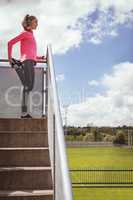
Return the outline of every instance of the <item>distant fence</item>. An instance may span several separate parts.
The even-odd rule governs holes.
[[[91,187],[128,187],[133,187],[133,169],[72,169],[71,168],[70,173],[72,184],[73,187],[78,187],[82,188]]]
[[[91,142],[77,141],[66,141],[66,145],[69,147],[79,147],[94,146],[106,146],[104,147],[109,146],[114,146],[112,142]]]

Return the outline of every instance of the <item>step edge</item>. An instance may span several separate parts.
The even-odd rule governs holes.
[[[17,167],[11,166],[13,167],[0,167],[0,172],[9,171],[44,171],[42,170],[47,171],[53,170],[52,169],[52,167],[45,166],[41,167],[43,166],[39,167],[41,166],[30,167],[32,166],[28,167],[28,166]]]
[[[18,151],[21,150],[19,151],[24,150],[49,150],[49,147],[2,147],[1,146],[0,151],[15,151],[16,150]]]
[[[47,115],[42,116],[44,117],[37,117],[29,118],[25,118],[13,117],[15,118],[7,117],[0,117],[0,120],[42,120],[47,119]]]
[[[19,196],[17,197],[22,196],[42,196],[45,195],[43,196],[48,195],[50,196],[54,194],[54,191],[52,190],[31,190],[19,191],[9,190],[11,191],[7,190],[3,191],[0,190],[0,197],[12,196],[16,197]]]
[[[9,134],[7,133],[14,134],[31,134],[29,133],[36,134],[40,134],[38,133],[43,134],[45,133],[46,134],[49,132],[46,130],[41,130],[43,131],[35,130],[31,131],[27,130],[28,131],[24,130],[21,131],[17,130],[19,131],[13,130],[15,131],[6,130],[8,131],[4,130],[3,131],[1,130],[0,129],[0,134],[5,134],[5,133]],[[47,129],[47,128],[46,127],[46,129]]]

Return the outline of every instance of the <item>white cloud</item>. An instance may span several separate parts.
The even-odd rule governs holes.
[[[99,126],[107,126],[128,125],[132,125],[133,123],[133,63],[126,62],[117,65],[113,67],[113,70],[111,74],[107,74],[102,78],[101,83],[102,84],[106,87],[106,90],[104,94],[98,94],[94,97],[88,97],[84,102],[76,104],[73,104],[69,106],[68,115],[68,123],[72,125],[81,125],[81,126],[89,124],[87,123],[92,123]]]
[[[58,74],[56,78],[56,79],[58,82],[63,81],[64,81],[65,77],[64,74]]]
[[[92,13],[90,13],[83,18],[82,19],[78,24],[77,26],[79,26],[82,31],[83,35],[84,35],[85,39],[94,44],[100,44],[106,36],[115,37],[118,35],[118,31],[119,25],[124,25],[128,27],[133,28],[133,0],[127,0],[129,1],[121,0],[116,1],[114,0],[107,0],[109,1],[101,0],[95,0],[95,5],[98,11],[97,13]],[[94,15],[92,16],[91,14],[92,14]]]
[[[88,84],[91,86],[98,86],[99,85],[98,81],[94,80],[90,80],[92,81],[88,81]]]
[[[104,38],[108,35],[113,37],[118,35],[117,28],[119,24],[125,24],[132,27],[133,16],[132,18],[133,0],[107,0],[109,1],[101,0],[62,0],[41,0],[37,1],[33,0],[28,0],[28,5],[26,0],[21,1],[13,0],[2,0],[0,10],[0,33],[1,47],[0,56],[3,57],[7,56],[7,41],[11,38],[15,36],[22,30],[20,22],[26,13],[33,14],[37,16],[39,20],[39,25],[38,29],[35,34],[37,38],[38,48],[38,53],[42,55],[45,49],[46,51],[46,45],[52,42],[53,52],[58,54],[67,52],[71,48],[79,46],[82,42],[85,39],[92,43],[97,44],[101,43]],[[97,10],[99,10],[98,15],[94,21],[90,16]],[[18,47],[15,48],[15,53],[18,52]]]
[[[21,22],[24,16],[28,13],[37,16],[39,21],[39,25],[38,29],[35,34],[37,39],[38,47],[38,51],[41,55],[48,43],[52,43],[53,51],[55,53],[65,53],[69,49],[73,47],[77,47],[81,43],[82,39],[82,34],[80,29],[71,28],[77,22],[78,18],[89,12],[88,11],[89,1],[87,0],[82,1],[82,0],[75,1],[65,0],[44,0],[46,1],[40,0],[41,1],[29,0],[25,7],[25,4],[27,1],[20,1],[12,0],[11,3],[2,3],[0,9],[0,16],[1,20],[0,23],[1,45],[2,49],[0,53],[3,57],[7,56],[7,41],[11,38],[15,36],[22,30],[20,21]],[[17,46],[14,52],[18,55],[18,48]]]
[[[131,91],[132,93],[133,85],[133,63],[127,62],[124,63],[121,63],[117,65],[116,64],[113,68],[112,75],[106,74],[104,76],[102,82],[102,84],[107,85],[105,86],[109,88],[109,91],[113,91],[116,92],[114,91],[126,92],[124,93]]]

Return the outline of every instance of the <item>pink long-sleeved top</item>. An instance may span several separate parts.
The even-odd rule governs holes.
[[[17,43],[18,42],[20,42],[20,46],[21,60],[22,61],[29,59],[37,61],[35,60],[40,59],[41,59],[41,56],[37,56],[37,47],[35,38],[33,34],[33,30],[32,32],[28,31],[24,31],[17,36],[9,41],[8,42],[8,59],[11,59],[12,57],[12,51],[13,45]]]

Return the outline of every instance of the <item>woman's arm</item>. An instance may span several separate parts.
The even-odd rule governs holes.
[[[10,60],[12,57],[12,51],[13,45],[20,41],[25,37],[25,33],[22,33],[20,34],[14,38],[9,41],[8,42],[8,59]]]

